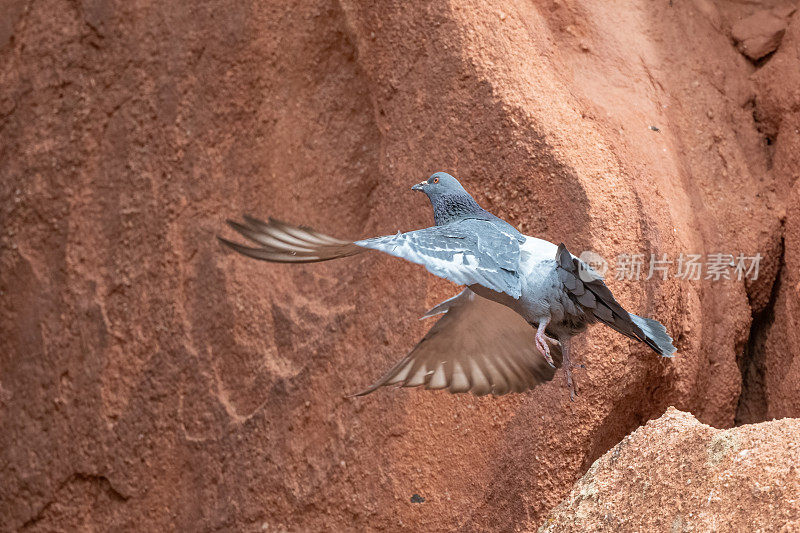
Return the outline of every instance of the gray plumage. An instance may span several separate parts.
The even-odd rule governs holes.
[[[440,171],[412,188],[426,193],[433,207],[435,226],[405,233],[348,242],[272,219],[266,222],[245,215],[243,224],[229,221],[231,227],[258,246],[249,247],[221,238],[222,243],[244,255],[272,262],[299,263],[323,261],[376,250],[423,265],[429,272],[467,287],[458,295],[436,306],[422,318],[443,314],[410,354],[359,395],[369,393],[383,385],[414,386],[477,394],[521,392],[553,378],[554,368],[564,366],[571,399],[575,397],[569,355],[571,338],[598,321],[629,337],[645,343],[658,354],[669,358],[676,350],[662,323],[630,314],[617,302],[598,274],[568,251],[565,246],[521,234],[514,227],[481,208],[454,177]]]

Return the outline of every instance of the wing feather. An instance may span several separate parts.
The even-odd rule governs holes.
[[[519,264],[519,242],[516,236],[487,220],[467,220],[445,226],[437,226],[391,236],[373,238],[354,242],[359,246],[381,251],[425,266],[431,273],[462,285],[478,284],[493,290],[518,298],[521,294],[521,286],[518,272]]]
[[[452,393],[472,392],[477,395],[491,394],[496,395],[525,391],[552,379],[555,371],[546,362],[536,348],[534,342],[535,330],[519,315],[505,306],[479,296],[466,288],[459,295],[436,306],[426,315],[444,313],[412,351],[371,386],[354,396],[369,394],[382,386],[395,384],[404,387],[423,386],[428,389],[446,389]],[[562,364],[559,345],[554,345],[551,352],[558,367]]]
[[[244,224],[228,220],[229,226],[243,236],[259,246],[253,247],[247,246],[219,237],[221,243],[242,254],[260,260],[283,263],[304,263],[324,261],[363,253],[365,249],[351,242],[343,241],[322,235],[308,228],[294,227],[271,218],[268,223],[244,214]]]
[[[247,246],[219,237],[220,241],[228,247],[244,255],[260,260],[284,263],[304,263],[317,262],[355,255],[370,250],[377,250],[425,266],[431,273],[462,285],[478,284],[498,292],[504,292],[517,299],[522,293],[518,271],[519,257],[519,243],[515,235],[487,220],[467,220],[443,226],[437,226],[390,236],[379,237],[352,242],[337,239],[320,233],[306,227],[296,226],[271,218],[266,222],[245,214],[242,222],[227,220],[229,226],[257,246]]]

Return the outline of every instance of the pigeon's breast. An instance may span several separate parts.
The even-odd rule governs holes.
[[[556,322],[563,319],[563,313],[561,283],[558,277],[556,260],[557,246],[550,242],[532,237],[526,237],[525,241],[520,245],[520,256],[519,273],[521,280],[522,295],[519,300],[520,312],[525,318],[530,320],[535,318],[550,317]]]

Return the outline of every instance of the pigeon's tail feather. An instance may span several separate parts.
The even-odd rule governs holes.
[[[629,314],[630,318],[641,330],[647,339],[641,339],[652,347],[664,357],[672,357],[677,350],[672,343],[672,339],[667,332],[665,326],[658,321],[653,319],[642,317],[633,314]]]
[[[307,227],[295,226],[270,218],[265,222],[245,214],[243,223],[227,220],[229,226],[246,238],[258,245],[254,247],[247,246],[219,237],[221,243],[244,255],[257,259],[273,262],[286,263],[304,263],[324,261],[354,255],[367,250],[348,241],[339,240],[317,232]]]
[[[562,242],[557,249],[557,270],[564,289],[570,298],[583,313],[592,320],[597,320],[628,337],[645,343],[657,353],[665,357],[670,357],[677,351],[663,325],[657,321],[628,313],[616,300],[611,292],[600,277],[595,275],[580,259],[571,255]]]

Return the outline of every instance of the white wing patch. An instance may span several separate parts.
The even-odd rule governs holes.
[[[518,272],[520,251],[516,236],[502,230],[488,220],[468,220],[447,226],[438,226],[405,233],[356,241],[356,245],[390,254],[424,266],[429,272],[461,285],[478,284],[498,292],[506,293],[517,299],[522,294]]]

